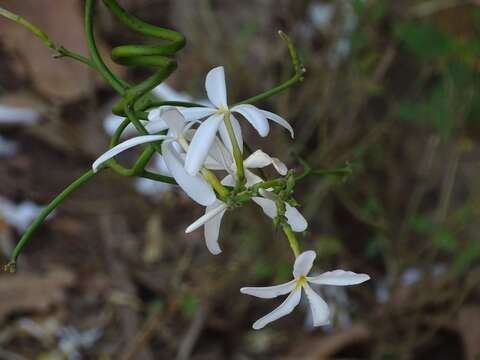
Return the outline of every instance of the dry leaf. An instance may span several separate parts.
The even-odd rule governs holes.
[[[0,324],[9,314],[20,312],[43,312],[53,305],[61,304],[65,299],[64,289],[74,284],[74,274],[66,269],[59,269],[57,268],[45,274],[20,273],[13,275],[5,275],[1,277],[0,284]]]

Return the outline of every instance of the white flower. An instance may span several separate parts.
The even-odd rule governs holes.
[[[218,200],[211,205],[206,207],[205,214],[187,227],[186,233],[189,233],[204,225],[204,234],[207,247],[212,254],[216,255],[222,252],[218,243],[219,233],[222,219],[227,209],[227,204]],[[249,187],[263,181],[264,180],[248,169],[262,168],[271,165],[282,175],[287,174],[287,167],[279,159],[271,157],[259,149],[244,160],[244,164],[246,183]],[[236,166],[228,152],[217,138],[214,144],[205,163],[206,167],[213,170],[225,170],[231,173],[222,180],[222,184],[228,186],[234,186],[236,179]],[[265,197],[252,197],[252,200],[260,206],[266,215],[274,219],[277,215],[277,208],[275,200],[275,194],[265,190],[260,193]],[[304,231],[309,224],[296,208],[285,203],[286,209],[285,216],[293,231],[300,232]]]
[[[371,278],[366,274],[358,274],[350,271],[336,270],[323,273],[320,275],[312,277],[307,276],[312,266],[316,256],[315,252],[310,250],[304,252],[297,257],[294,264],[293,273],[294,279],[286,283],[279,285],[267,287],[245,287],[240,289],[241,293],[267,299],[275,298],[281,295],[289,294],[285,301],[273,311],[258,320],[253,324],[253,328],[257,330],[278,319],[291,313],[295,307],[299,304],[301,298],[302,290],[305,292],[311,309],[314,327],[329,324],[330,312],[327,304],[321,297],[312,290],[309,283],[324,285],[330,285],[343,286],[361,284]]]
[[[279,116],[268,111],[262,110],[250,104],[242,104],[234,106],[230,109],[227,103],[227,95],[225,79],[224,68],[221,66],[213,69],[207,74],[205,85],[208,98],[214,107],[193,107],[180,110],[188,121],[195,120],[199,120],[208,117],[202,123],[195,134],[193,138],[185,160],[185,166],[188,173],[192,175],[196,174],[203,165],[216,136],[217,130],[227,146],[231,148],[231,145],[225,125],[223,121],[225,115],[230,113],[230,118],[239,146],[242,143],[240,126],[237,120],[232,114],[235,113],[242,115],[257,131],[263,137],[267,136],[269,132],[269,126],[268,119],[279,124],[290,131],[292,138],[294,133],[292,128],[288,122]]]
[[[177,109],[173,108],[164,108],[158,113],[159,119],[147,125],[147,130],[151,132],[157,132],[169,128],[168,135],[145,135],[136,137],[123,142],[112,148],[99,157],[94,163],[92,167],[96,172],[102,164],[120,153],[135,146],[152,142],[163,141],[161,146],[163,159],[168,170],[185,193],[198,203],[204,206],[208,206],[215,202],[216,198],[215,194],[211,186],[199,175],[192,176],[185,171],[184,162],[182,151],[186,151],[188,147],[184,134],[188,129],[190,124],[186,125],[185,119]]]

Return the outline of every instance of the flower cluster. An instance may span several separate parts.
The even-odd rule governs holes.
[[[145,128],[149,134],[131,138],[111,148],[94,162],[93,170],[98,171],[106,162],[125,150],[144,144],[156,144],[161,151],[156,161],[162,175],[173,177],[176,182],[191,199],[205,207],[205,214],[187,227],[186,232],[191,232],[203,226],[207,249],[215,255],[222,252],[219,242],[220,226],[224,213],[250,200],[260,206],[265,214],[283,227],[296,256],[293,272],[294,280],[281,285],[261,288],[250,287],[242,288],[242,293],[262,298],[272,298],[289,293],[288,297],[278,308],[254,323],[253,328],[258,329],[277,319],[290,313],[299,303],[303,289],[311,306],[314,325],[319,326],[329,323],[328,305],[310,288],[309,283],[329,285],[351,285],[360,283],[369,279],[368,275],[336,270],[314,277],[307,277],[316,255],[312,250],[300,254],[293,232],[302,232],[307,229],[308,223],[297,209],[291,196],[294,178],[284,163],[258,149],[245,157],[241,121],[246,120],[263,138],[269,134],[271,121],[287,129],[293,139],[295,133],[289,123],[278,115],[249,104],[228,105],[224,71],[224,67],[215,67],[206,76],[205,87],[211,106],[185,107],[162,106],[150,110]],[[269,181],[256,174],[256,170],[272,166],[279,175],[277,179]],[[223,172],[224,176],[218,181],[213,172]]]

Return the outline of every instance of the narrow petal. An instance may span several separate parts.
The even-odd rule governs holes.
[[[225,186],[234,186],[235,184],[235,178],[231,175],[227,175],[223,180],[222,178],[221,184]]]
[[[173,131],[176,137],[183,135],[183,131],[185,126],[185,122],[186,122],[185,118],[176,108],[172,107],[163,107],[160,113],[160,119],[164,120],[170,130]]]
[[[239,123],[237,119],[231,113],[230,118],[230,120],[234,131],[237,142],[239,145],[240,149],[243,154],[243,138],[241,128]],[[233,148],[228,132],[224,123],[222,123],[219,129],[220,136],[223,142],[230,152],[231,153],[233,153]]]
[[[278,173],[282,175],[286,175],[288,171],[288,169],[286,165],[280,160],[277,158],[272,158],[272,164]]]
[[[199,228],[219,214],[225,210],[226,210],[227,206],[226,204],[220,201],[216,201],[214,204],[207,206],[206,213],[195,221],[195,222],[188,226],[184,232],[189,233]]]
[[[204,229],[204,233],[207,249],[214,255],[219,255],[222,251],[219,245],[218,241],[220,229],[221,222],[224,215],[226,211],[226,205],[220,201],[217,203],[221,203],[221,205],[225,205],[223,209],[215,216],[209,221],[205,223]],[[215,205],[216,204],[207,207],[206,212],[207,214]]]
[[[253,325],[253,329],[258,330],[264,327],[268,324],[278,319],[291,313],[295,307],[299,304],[301,297],[301,288],[298,288],[290,293],[290,294],[283,303],[274,310],[268,314],[256,321]]]
[[[308,299],[312,315],[313,323],[314,326],[319,326],[326,325],[330,323],[329,317],[330,313],[329,308],[326,302],[306,283],[303,287]]]
[[[206,78],[205,84],[207,95],[209,99],[217,108],[224,107],[225,109],[228,108],[227,101],[227,96],[225,79],[225,75],[223,66],[219,66],[209,71]]]
[[[225,147],[221,140],[217,137],[216,137],[210,149],[205,165],[208,169],[217,170],[225,170],[231,173],[232,171],[233,160],[231,155]]]
[[[215,194],[211,186],[199,176],[191,176],[185,170],[181,156],[176,152],[171,142],[164,142],[162,145],[162,153],[168,168],[179,185],[185,192],[189,196],[195,201],[203,206],[207,206],[215,202],[216,198]]]
[[[263,182],[263,179],[255,174],[249,170],[248,169],[244,169],[245,176],[246,182],[246,186],[249,187],[250,187],[258,183]]]
[[[289,131],[292,138],[294,138],[294,131],[291,125],[284,119],[278,115],[274,113],[264,110],[260,110],[265,117],[280,125],[285,128]]]
[[[164,135],[146,135],[144,136],[139,136],[125,141],[113,147],[103,154],[93,163],[92,168],[94,172],[98,171],[98,168],[106,161],[114,157],[120,153],[135,146],[147,143],[159,141],[167,139],[168,137]]]
[[[197,173],[203,165],[210,149],[214,141],[219,126],[223,120],[223,115],[213,115],[203,122],[197,130],[189,146],[185,162],[185,167],[187,172],[192,175],[196,175]]]
[[[261,150],[257,150],[251,154],[244,162],[244,166],[247,168],[263,168],[272,164],[272,158],[267,154]]]
[[[293,274],[295,278],[297,278],[301,276],[306,276],[309,272],[312,266],[316,256],[315,252],[311,250],[302,253],[295,259]]]
[[[244,116],[247,121],[251,123],[252,126],[256,129],[260,136],[265,137],[269,134],[269,125],[267,119],[261,110],[252,105],[248,104],[242,104],[236,106],[231,109],[232,112],[237,112]]]
[[[214,108],[202,107],[192,107],[190,108],[185,108],[179,109],[179,110],[185,118],[187,121],[196,120],[202,119],[213,114],[218,110]]]
[[[307,280],[312,283],[324,285],[330,285],[343,286],[354,285],[362,283],[370,279],[369,275],[361,273],[360,274],[349,271],[339,270],[333,270],[314,277],[307,277]]]
[[[240,289],[241,293],[257,297],[266,299],[275,298],[279,296],[284,295],[293,291],[296,285],[296,280],[292,280],[288,282],[280,285],[265,287],[244,287]]]
[[[286,208],[285,215],[287,219],[288,224],[291,226],[293,231],[296,232],[302,232],[306,230],[308,226],[307,222],[303,216],[296,208],[291,206],[287,203],[285,203]]]
[[[275,218],[277,215],[277,208],[275,202],[275,201],[261,197],[252,197],[252,200],[260,206],[265,214],[271,218]]]
[[[162,119],[158,119],[156,120],[150,121],[145,124],[145,126],[146,130],[150,133],[155,133],[168,129],[168,126],[166,122]]]

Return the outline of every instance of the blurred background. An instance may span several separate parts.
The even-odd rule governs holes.
[[[261,148],[296,168],[295,153],[322,169],[352,165],[353,175],[309,178],[296,186],[296,197],[310,226],[301,239],[302,248],[317,250],[316,271],[340,268],[371,274],[372,280],[358,287],[323,287],[319,290],[334,312],[332,326],[313,329],[306,306],[261,331],[251,330],[251,324],[281,302],[258,300],[238,293],[241,286],[280,283],[290,278],[292,258],[287,242],[255,205],[227,214],[221,232],[222,255],[212,257],[204,245],[202,230],[186,236],[183,229],[204,211],[175,188],[127,178],[105,171],[63,203],[32,239],[19,261],[17,275],[0,274],[0,359],[14,360],[31,359],[179,359],[479,359],[480,350],[479,236],[480,192],[480,78],[480,5],[478,1],[444,0],[336,0],[248,0],[242,1],[124,0],[119,3],[145,21],[182,31],[189,43],[177,56],[179,68],[158,91],[159,96],[204,98],[203,77],[214,66],[225,65],[230,102],[238,101],[273,87],[291,76],[291,62],[276,30],[282,29],[293,38],[307,69],[306,80],[289,91],[258,105],[289,119],[296,131],[294,143],[280,127],[272,127],[271,137],[262,140],[245,125],[245,136],[253,149]],[[52,59],[50,50],[19,25],[1,19],[0,28],[0,252],[4,264],[21,233],[44,205],[85,170],[107,148],[109,130],[116,120],[108,114],[116,95],[95,73],[69,59]],[[86,54],[82,22],[82,1],[42,0],[2,0],[0,4],[34,22],[59,44]],[[98,41],[105,56],[113,45],[156,42],[135,34],[116,22],[99,0],[96,24]],[[151,73],[151,69],[112,66],[116,73],[134,83]],[[127,163],[134,158],[134,151],[121,158]]]

